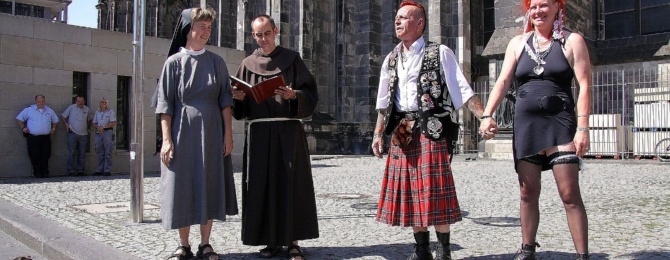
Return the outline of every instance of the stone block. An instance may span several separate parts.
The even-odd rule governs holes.
[[[62,87],[58,87],[38,85],[27,85],[8,83],[2,85],[2,92],[0,92],[0,109],[6,109],[18,111],[17,114],[24,108],[33,104],[36,95],[40,94],[46,96],[46,104],[58,112],[61,105],[58,103],[62,102]]]
[[[47,40],[56,42],[77,44],[78,45],[91,45],[91,33],[93,30],[89,28],[74,26],[63,23],[54,23],[50,21],[36,20],[34,23],[34,31],[33,38],[38,39]]]
[[[485,140],[481,141],[478,145],[478,152],[480,158],[503,159],[513,159],[512,140],[510,139],[494,139],[490,140]]]
[[[20,113],[23,108],[24,107],[20,108],[18,107],[14,109],[0,109],[0,129],[7,128],[15,128],[15,130],[20,131],[20,129],[18,129],[18,125],[16,121],[16,116]],[[1,139],[4,140],[15,140],[13,139]],[[0,137],[1,138],[7,138],[5,137]]]
[[[172,40],[153,37],[146,37],[145,40],[145,55],[147,54],[151,54],[158,55],[163,57],[163,59],[167,58],[167,54],[169,50],[171,41]],[[132,45],[128,45],[130,46],[130,50],[132,51]],[[132,34],[131,36],[131,44],[132,42]]]
[[[34,34],[34,26],[35,20],[33,19],[21,16],[14,16],[7,14],[2,13],[0,16],[0,35],[10,35],[24,37],[32,37]]]
[[[154,117],[155,113],[155,107],[151,107],[151,99],[154,91],[156,87],[155,80],[145,80],[147,81],[151,81],[154,83],[152,84],[144,83],[144,87],[145,91],[150,89],[151,90],[151,94],[144,94],[143,97],[143,110],[144,116],[150,117]]]
[[[0,50],[1,55],[0,59],[0,63],[12,65],[17,65],[44,68],[62,69],[64,60],[63,43],[29,38],[11,36],[7,35],[2,35]]]
[[[63,68],[66,70],[88,72],[94,73],[117,74],[117,51],[113,49],[89,46],[69,44],[67,42],[63,47],[63,54],[65,58],[63,64]]]
[[[7,114],[10,120],[6,120],[12,123],[7,127],[0,127],[0,138],[3,140],[13,140],[13,145],[5,145],[0,151],[0,157],[9,156],[16,156],[23,155],[27,156],[27,150],[25,140],[19,127],[15,119],[16,115]],[[5,113],[0,113],[0,116],[4,116]]]
[[[164,55],[150,54],[145,54],[144,59],[144,78],[157,79],[160,77],[166,58]],[[132,63],[130,67],[132,75]],[[132,55],[131,57],[131,63],[132,61]],[[154,84],[155,87],[155,81]]]
[[[147,132],[148,133],[145,134],[153,136],[150,138],[154,138],[153,134],[149,134],[151,133],[155,133],[159,123],[157,121],[157,114],[156,116],[153,112],[149,114],[144,113],[144,125],[143,130]]]
[[[89,45],[96,47],[128,51],[132,52],[132,39],[133,35],[132,34],[116,32],[112,31],[104,30],[91,30],[91,42]]]
[[[0,170],[0,175],[4,178],[23,178],[32,176],[32,167],[26,150],[25,155],[0,156],[0,164],[2,167]],[[21,146],[25,149],[25,140]]]
[[[89,77],[91,91],[95,92],[103,90],[112,91],[116,91],[117,87],[117,80],[118,76],[110,74],[91,73]],[[104,95],[100,94],[96,95],[96,94],[90,96],[94,99],[91,100],[100,100],[103,96],[108,99],[116,99],[116,94],[112,97],[107,93]]]
[[[24,66],[18,66],[12,65],[0,64],[0,82],[5,82],[23,84],[29,84],[33,83],[33,68]]]
[[[71,88],[73,84],[73,73],[70,71],[50,69],[34,68],[34,76],[33,83],[35,84],[51,86],[61,86]]]
[[[117,53],[117,74],[119,75],[128,76],[132,76],[133,72],[133,55],[132,51],[118,50]],[[145,66],[145,72],[147,68]]]

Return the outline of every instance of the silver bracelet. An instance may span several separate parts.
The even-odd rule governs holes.
[[[374,133],[373,135],[373,139],[381,138],[382,136],[382,134],[378,133]]]
[[[577,116],[578,118],[583,117],[590,117],[587,115],[579,115]]]
[[[589,128],[587,127],[577,127],[577,131],[579,131],[588,132],[589,130]]]

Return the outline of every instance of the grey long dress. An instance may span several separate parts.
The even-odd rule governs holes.
[[[196,224],[206,224],[209,219],[225,220],[226,215],[234,215],[238,213],[230,155],[224,158],[223,143],[224,130],[221,110],[225,107],[232,105],[228,72],[224,59],[208,50],[198,56],[179,52],[167,58],[158,86],[158,101],[155,114],[172,114],[171,134],[174,146],[174,154],[169,168],[161,162],[161,212],[162,222],[165,229],[175,229]]]

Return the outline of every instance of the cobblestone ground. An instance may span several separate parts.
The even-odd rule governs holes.
[[[590,248],[593,259],[670,259],[670,165],[652,161],[647,162],[610,160],[602,161],[587,161],[587,168],[580,176],[581,187],[589,218]],[[405,259],[412,249],[413,237],[409,228],[390,227],[374,221],[384,160],[367,157],[337,157],[312,160],[321,238],[301,242],[309,259]],[[158,259],[166,257],[178,244],[177,231],[165,231],[160,224],[159,208],[144,210],[144,222],[139,224],[131,223],[129,212],[92,213],[74,207],[84,205],[117,202],[130,203],[130,185],[128,174],[108,177],[66,177],[46,179],[13,179],[0,181],[0,197],[46,217],[64,226],[144,259]],[[464,156],[456,156],[453,167],[455,182],[464,220],[452,226],[452,256],[457,259],[511,259],[521,242],[518,212],[518,189],[512,161],[470,160]],[[541,219],[537,240],[541,245],[538,256],[542,259],[568,259],[574,255],[574,249],[568,229],[563,207],[557,192],[553,176],[546,171],[543,175],[540,203]],[[211,243],[223,259],[256,259],[259,247],[243,246],[240,240],[240,215],[214,224]],[[159,206],[159,174],[145,174],[145,204]],[[198,244],[198,228],[192,228],[191,243]],[[238,171],[235,175],[238,189],[238,201],[241,175]],[[437,240],[431,228],[431,239]]]

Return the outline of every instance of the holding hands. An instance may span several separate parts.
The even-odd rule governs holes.
[[[489,116],[481,120],[479,131],[479,134],[486,140],[493,138],[498,132],[498,128],[497,124],[493,118]]]

